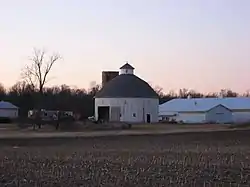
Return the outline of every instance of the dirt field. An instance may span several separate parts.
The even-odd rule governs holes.
[[[217,186],[250,186],[250,135],[250,131],[236,131],[234,132],[227,132],[193,133],[170,135],[123,136],[84,138],[13,139],[2,139],[0,142],[1,146],[0,157],[0,186],[49,186],[53,187],[60,186],[70,187],[77,186],[124,186],[128,187],[133,186],[202,186],[206,186],[210,187]]]

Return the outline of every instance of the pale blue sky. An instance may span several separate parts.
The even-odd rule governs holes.
[[[44,48],[51,52],[56,51],[63,55],[63,60],[54,67],[51,76],[56,78],[51,81],[49,85],[65,84],[88,88],[91,81],[101,82],[101,70],[117,70],[125,61],[129,61],[135,68],[135,73],[142,78],[154,85],[161,85],[165,91],[184,87],[206,92],[213,91],[218,91],[222,88],[228,88],[242,92],[250,88],[250,0],[244,0],[45,0],[41,1],[35,0],[0,0],[0,60],[1,64],[0,81],[6,86],[12,86],[19,78],[21,69],[27,61],[33,47]]]

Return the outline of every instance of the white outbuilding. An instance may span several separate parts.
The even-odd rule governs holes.
[[[167,102],[160,105],[159,108],[159,117],[164,120],[174,120],[178,122],[189,123],[237,123],[250,122],[250,97],[232,97],[230,98],[194,98],[180,99],[182,98],[173,99]]]
[[[18,117],[18,107],[9,102],[1,101],[0,102],[0,118],[6,118],[13,119]]]
[[[120,74],[116,76],[103,85],[102,89],[96,94],[95,99],[95,120],[101,120],[117,122],[142,123],[151,123],[158,122],[158,118],[159,100],[157,93],[153,90],[149,84],[135,75],[134,74],[134,68],[129,64],[127,63],[120,68]]]

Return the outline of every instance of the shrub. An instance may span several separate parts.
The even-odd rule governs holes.
[[[11,123],[12,122],[10,118],[6,117],[0,117],[0,123]]]

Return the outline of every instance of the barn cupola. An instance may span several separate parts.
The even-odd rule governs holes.
[[[134,74],[134,68],[129,64],[127,63],[121,67],[120,70],[120,74]]]

